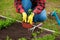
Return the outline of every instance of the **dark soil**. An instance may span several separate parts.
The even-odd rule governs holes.
[[[2,30],[0,30],[0,38],[1,40],[5,40],[7,36],[7,35],[14,40],[18,40],[16,39],[24,37],[27,38],[29,40],[31,40],[32,36],[31,34],[33,34],[29,31],[27,30],[29,29],[24,29],[21,24],[21,23],[16,22],[16,23],[13,24],[9,27]],[[43,32],[38,36],[42,35],[40,36],[43,36],[47,34],[52,34],[49,32],[45,31]]]
[[[5,29],[1,30],[0,31],[0,39],[4,40],[5,39],[7,35],[13,39],[16,40],[21,37],[25,37],[29,39],[31,37],[31,33],[26,29],[22,28],[22,27],[21,23],[15,22],[17,23],[15,23],[9,27]]]
[[[21,23],[17,22],[16,22],[7,28],[0,30],[0,40],[5,40],[7,36],[8,36],[14,40],[18,40],[18,38],[22,38],[23,37],[28,39],[26,40],[31,40],[32,36],[31,34],[33,33],[27,29],[23,28]],[[44,31],[37,36],[39,37],[43,37],[44,35],[51,34],[51,32],[45,31]],[[0,17],[0,19],[1,19],[1,18]],[[57,39],[57,38],[56,37],[56,39]]]
[[[60,35],[56,37],[55,40],[60,40]]]

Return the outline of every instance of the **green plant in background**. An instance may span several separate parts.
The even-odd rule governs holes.
[[[60,32],[56,32],[52,34],[55,36],[55,37],[60,35]]]
[[[8,36],[7,35],[6,40],[13,40]],[[25,38],[20,38],[17,40],[28,40]]]
[[[38,35],[44,31],[43,29],[38,29],[40,30],[37,30],[36,34]]]
[[[40,35],[44,30],[40,29],[32,33],[32,37],[35,38],[37,38],[39,34]]]
[[[60,1],[60,0],[46,0],[49,2],[54,2],[55,3]]]
[[[55,40],[55,36],[50,34],[43,37],[35,38],[31,39],[33,40]]]
[[[57,32],[59,32],[59,27],[58,29],[59,26],[55,24],[57,24],[55,20],[50,19],[46,19],[48,20],[44,22],[43,28],[45,28],[56,31]]]
[[[11,20],[7,19],[6,19],[5,23],[5,27],[8,26],[10,26],[12,23],[17,22],[13,19],[14,20],[9,19]]]
[[[4,21],[2,20],[0,20],[0,29],[2,29],[4,24]]]
[[[7,19],[5,20],[0,20],[0,30],[4,28],[6,28],[12,24],[16,22],[16,20],[14,19]]]
[[[40,33],[41,33],[45,30],[41,29]]]
[[[17,40],[28,40],[25,38],[20,38]]]
[[[32,33],[32,37],[36,38],[37,37],[37,33]]]
[[[13,40],[8,36],[7,35],[6,40]]]
[[[9,40],[9,36],[8,37],[7,35],[6,40]]]
[[[51,35],[47,35],[42,38],[44,40],[54,40],[55,38],[55,36]]]

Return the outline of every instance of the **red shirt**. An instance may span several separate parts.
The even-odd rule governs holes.
[[[45,10],[45,4],[46,0],[35,0],[33,1],[31,0],[33,7],[35,4],[35,9],[32,11],[36,14],[37,14],[41,13],[44,8]],[[15,8],[16,6],[16,11],[20,13],[24,12],[23,5],[22,7],[21,0],[15,0],[14,2]],[[37,4],[37,5],[36,6],[36,4]]]

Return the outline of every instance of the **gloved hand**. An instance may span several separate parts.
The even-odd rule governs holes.
[[[32,11],[31,13],[28,17],[28,24],[29,22],[32,26],[34,14]]]
[[[23,17],[23,21],[26,22],[27,22],[27,16],[26,12],[24,12],[22,13]]]

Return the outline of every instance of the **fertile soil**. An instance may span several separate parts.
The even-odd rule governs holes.
[[[16,39],[24,37],[27,38],[29,40],[31,40],[32,36],[31,33],[32,35],[31,31],[28,31],[28,29],[24,29],[21,24],[21,23],[20,23],[17,22],[13,24],[7,28],[6,28],[2,30],[0,30],[0,40],[5,40],[7,36],[7,35],[14,40],[18,40]],[[47,34],[52,34],[49,32],[46,31],[42,32],[39,36],[41,37]]]
[[[21,23],[17,22],[15,22],[15,23],[8,27],[1,30],[0,31],[0,40],[5,40],[8,35],[11,39],[12,37],[12,40],[18,40],[18,38],[22,38],[23,37],[28,39],[26,40],[31,40],[33,38],[31,34],[33,33],[27,29],[23,28]],[[41,32],[38,36],[39,37],[43,37],[44,35],[51,34],[51,32],[45,31]],[[56,39],[56,40],[60,40],[58,36]],[[36,33],[37,28],[35,31]],[[0,18],[1,20],[1,16]],[[3,17],[2,19],[4,19]]]
[[[31,37],[31,33],[26,29],[22,28],[22,27],[21,23],[15,22],[17,23],[15,23],[9,27],[2,30],[0,30],[0,39],[3,40],[5,39],[7,35],[13,39],[16,40],[21,37],[25,37],[29,39]]]
[[[56,37],[55,40],[60,40],[60,35]]]

